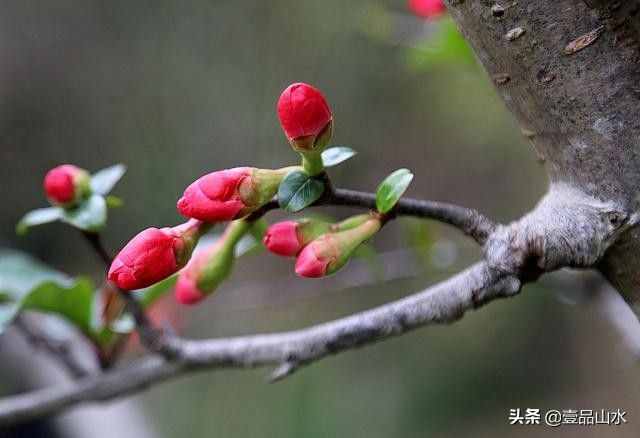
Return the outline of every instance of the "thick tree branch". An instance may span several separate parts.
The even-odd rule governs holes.
[[[82,403],[105,401],[140,391],[153,384],[197,370],[223,368],[248,368],[270,365],[278,366],[281,371],[280,377],[324,357],[402,334],[428,324],[450,323],[462,317],[465,312],[495,299],[514,295],[520,288],[520,281],[511,276],[506,276],[488,267],[486,263],[480,262],[450,279],[412,296],[344,318],[297,331],[222,339],[199,341],[171,340],[177,356],[175,360],[159,357],[148,358],[121,369],[82,379],[72,385],[45,389],[0,400],[0,424],[5,425],[56,413]]]
[[[545,0],[510,2],[499,2],[503,7],[498,14],[492,6],[497,2],[445,0],[454,19],[489,74],[508,108],[515,116],[525,136],[534,146],[550,177],[551,187],[559,184],[568,185],[590,197],[610,204],[622,215],[631,216],[640,211],[640,120],[637,115],[640,101],[640,0]],[[640,227],[634,227],[620,236],[597,266],[622,294],[640,317],[640,282],[636,279],[640,267]],[[517,38],[507,38],[510,30],[520,28]]]

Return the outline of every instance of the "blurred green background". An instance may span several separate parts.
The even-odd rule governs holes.
[[[130,169],[114,192],[126,200],[123,208],[111,211],[105,241],[113,251],[144,227],[174,225],[181,221],[174,204],[186,185],[205,172],[240,165],[279,167],[296,161],[279,127],[274,105],[280,93],[290,82],[305,81],[321,89],[331,104],[336,122],[333,143],[355,147],[359,156],[330,172],[337,186],[372,191],[384,176],[399,167],[409,167],[416,175],[408,195],[472,206],[506,223],[527,211],[545,191],[545,173],[533,151],[497,97],[485,73],[476,65],[447,22],[425,22],[408,14],[404,1],[216,1],[212,0],[156,1],[21,0],[4,2],[0,19],[0,187],[0,246],[25,250],[69,274],[89,273],[99,282],[103,269],[78,233],[60,224],[37,228],[24,238],[16,238],[13,227],[25,211],[45,204],[40,182],[47,169],[66,161],[93,171],[121,161]],[[134,398],[143,411],[152,436],[312,437],[539,436],[550,431],[560,436],[637,436],[638,372],[632,356],[597,304],[589,300],[574,306],[563,305],[556,292],[573,293],[548,282],[545,286],[527,286],[519,298],[494,304],[452,326],[425,329],[394,340],[324,360],[275,385],[265,384],[266,370],[203,373],[160,386]],[[232,277],[217,294],[197,308],[180,308],[170,299],[159,316],[173,321],[190,337],[226,336],[297,328],[346,315],[415,292],[471,263],[480,254],[473,244],[445,226],[401,218],[388,226],[374,243],[383,255],[377,268],[358,261],[327,281],[300,280],[293,275],[291,262],[264,253],[240,259]],[[630,424],[623,426],[574,427],[508,426],[509,408],[627,409]],[[343,218],[350,210],[321,210]],[[3,370],[1,378],[11,380],[11,370]]]

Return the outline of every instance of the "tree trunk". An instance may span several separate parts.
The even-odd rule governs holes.
[[[621,233],[594,263],[623,295],[636,314],[640,315],[640,233],[636,225],[640,175],[640,0],[539,0],[531,1],[445,0],[454,19],[489,74],[507,106],[515,115],[525,136],[529,138],[548,171],[551,193],[559,186],[570,188],[572,194],[577,192],[611,207],[608,218],[612,226],[621,221],[627,221],[631,226]],[[573,201],[567,199],[565,217],[568,227],[558,233],[563,238],[571,228]],[[581,251],[580,245],[570,242],[571,251]],[[562,195],[556,201],[561,207],[565,200]],[[547,217],[546,228],[556,219]],[[592,267],[588,264],[577,263],[581,267]]]

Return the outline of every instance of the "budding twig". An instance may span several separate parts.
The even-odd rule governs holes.
[[[409,216],[436,220],[454,226],[481,245],[485,243],[489,235],[495,230],[497,223],[477,210],[449,203],[411,198],[401,198],[391,213],[391,217],[398,216]],[[372,193],[338,188],[333,188],[329,184],[325,194],[311,206],[346,206],[374,210],[376,206],[376,195]],[[258,220],[268,212],[279,208],[278,201],[275,199],[265,204],[248,216],[247,220],[252,221]]]
[[[401,198],[392,212],[396,215],[426,218],[440,221],[456,227],[482,245],[496,227],[496,223],[476,210],[452,204],[441,202],[408,198]],[[336,188],[325,198],[321,200],[321,205],[339,205],[375,209],[376,203],[376,194],[351,190]]]
[[[121,289],[114,285],[111,286],[117,290],[120,296],[127,304],[127,309],[133,316],[140,338],[142,344],[150,351],[162,354],[167,357],[173,357],[173,352],[169,347],[170,343],[165,341],[165,335],[163,331],[154,327],[140,304],[133,295]],[[83,232],[83,234],[94,250],[105,264],[106,269],[109,269],[112,262],[112,257],[103,245],[100,235],[96,233]],[[113,350],[110,356],[104,364],[108,368],[122,351],[120,347],[124,344],[119,342],[120,346]],[[124,335],[122,339],[127,339]]]
[[[83,235],[92,248],[100,258],[105,265],[107,270],[112,262],[112,257],[106,249],[103,244],[101,239],[100,234],[94,232],[82,231]]]

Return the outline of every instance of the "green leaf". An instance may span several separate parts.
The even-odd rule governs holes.
[[[87,335],[91,336],[93,332],[92,325],[92,316],[94,289],[93,285],[90,279],[80,277],[76,279],[73,285],[69,287],[53,282],[46,282],[39,285],[24,297],[19,304],[19,310],[33,310],[57,314],[63,317],[73,324]]]
[[[124,202],[121,198],[113,195],[109,195],[105,197],[107,208],[119,208],[123,206]]]
[[[73,209],[65,210],[62,217],[63,221],[75,227],[85,231],[94,232],[98,231],[106,225],[107,215],[107,206],[104,197],[95,194]]]
[[[284,178],[279,187],[278,194],[278,200],[280,207],[289,212],[296,212],[301,210],[318,200],[325,190],[324,184],[321,180],[311,177],[306,173],[302,171],[293,171]]]
[[[0,249],[0,290],[9,295],[13,301],[18,301],[27,293],[41,283],[47,281],[52,281],[67,285],[71,285],[72,281],[68,276],[47,266],[41,262],[28,255],[18,251],[4,249]]]
[[[94,289],[91,280],[84,278],[74,280],[27,255],[16,251],[6,250],[0,250],[0,288],[3,298],[0,308],[0,334],[4,329],[22,310],[31,310],[54,313],[66,319],[86,334],[92,336],[92,316]]]
[[[349,159],[358,153],[350,147],[338,146],[329,148],[322,152],[322,160],[325,167],[332,167],[337,165]]]
[[[58,207],[50,207],[46,208],[42,208],[33,210],[24,215],[24,217],[20,220],[16,226],[16,231],[18,235],[25,235],[31,227],[56,221],[62,218],[63,214],[63,209]]]
[[[101,170],[92,175],[90,184],[93,192],[102,195],[107,195],[112,190],[115,185],[122,177],[126,171],[126,165],[118,164]]]
[[[406,190],[411,182],[414,176],[408,169],[402,168],[404,169],[399,169],[390,174],[379,186],[376,193],[376,204],[377,210],[381,213],[387,213],[392,209]]]

